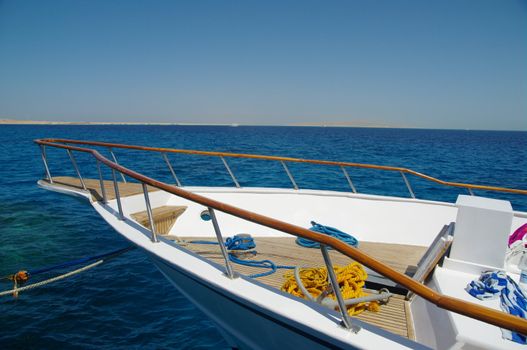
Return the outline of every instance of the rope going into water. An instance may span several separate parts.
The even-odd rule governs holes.
[[[18,292],[39,287],[68,277],[92,268],[102,263],[119,256],[135,248],[135,246],[128,246],[130,247],[123,248],[109,252],[92,256],[89,256],[43,268],[31,270],[22,270],[14,274],[6,276],[0,279],[7,279],[13,281],[14,289],[0,292],[0,296],[11,294],[15,297],[18,297]],[[19,287],[27,282],[32,276],[55,270],[91,262],[95,260],[95,262],[78,269],[63,274],[46,280],[21,287]]]
[[[11,295],[17,296],[19,292],[20,292],[36,288],[58,281],[77,274],[81,273],[97,266],[101,264],[106,260],[100,260],[88,265],[70,272],[42,281],[21,287],[17,287],[16,281],[15,283],[15,287],[11,290],[4,291],[0,292],[0,296]]]
[[[131,246],[119,249],[109,252],[101,254],[90,256],[50,266],[43,268],[32,270],[27,271],[30,276],[36,275],[54,270],[78,265],[92,261],[98,260],[102,259],[107,258],[106,260],[118,256],[131,250],[135,248],[135,246]]]

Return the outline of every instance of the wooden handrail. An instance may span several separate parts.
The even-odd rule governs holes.
[[[106,165],[124,174],[149,185],[186,199],[240,218],[248,221],[300,237],[309,239],[331,247],[336,250],[395,282],[403,286],[409,290],[441,308],[485,322],[496,326],[518,332],[527,335],[527,320],[504,313],[504,312],[452,297],[443,295],[406,275],[399,272],[359,250],[335,238],[314,232],[301,227],[208,198],[185,190],[181,188],[158,181],[129,169],[113,162],[103,156],[97,151],[92,149],[66,145],[53,142],[61,142],[54,139],[34,140],[37,144],[89,153]],[[103,143],[98,143],[97,146],[108,146]],[[82,144],[82,141],[76,141],[77,144]]]
[[[445,186],[502,192],[527,195],[527,190],[492,186],[481,185],[444,181],[408,168],[348,162],[343,162],[297,158],[259,155],[204,151],[164,148],[130,145],[109,143],[105,142],[72,140],[66,139],[43,139],[35,141],[58,143],[99,146],[113,148],[132,149],[137,150],[170,153],[190,154],[210,156],[239,158],[243,158],[292,162],[324,165],[350,167],[402,172],[416,176]]]

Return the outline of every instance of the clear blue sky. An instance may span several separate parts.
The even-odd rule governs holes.
[[[395,126],[452,128],[527,130],[527,1],[521,1],[294,1],[60,1],[0,0],[0,118],[77,121],[143,121],[268,124],[361,122]]]

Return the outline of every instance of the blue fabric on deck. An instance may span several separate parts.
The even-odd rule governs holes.
[[[525,319],[527,315],[527,298],[524,292],[505,272],[497,270],[485,272],[476,280],[469,283],[465,289],[469,294],[481,300],[488,300],[500,297],[501,305],[501,309],[508,313]],[[527,338],[525,335],[502,328],[502,337],[520,344],[527,344]]]

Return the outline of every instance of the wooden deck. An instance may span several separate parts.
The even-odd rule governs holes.
[[[285,265],[305,267],[320,267],[325,266],[320,250],[306,248],[296,245],[294,237],[288,238],[278,238],[255,238],[257,255],[248,259],[261,260],[268,259],[273,261],[276,265]],[[391,332],[414,340],[413,322],[410,315],[408,303],[402,295],[395,295],[387,304],[381,306],[379,313],[366,311],[355,317]],[[360,242],[359,249],[400,272],[412,275],[420,259],[426,250],[426,247],[372,242]],[[181,245],[205,258],[220,264],[224,266],[224,261],[218,245],[204,245],[188,243],[193,240],[206,240],[215,241],[215,239],[191,238],[177,238],[181,240]],[[280,289],[285,280],[283,275],[291,270],[280,269],[272,275],[257,278],[258,281],[274,288]],[[70,189],[83,190],[78,178],[70,177],[53,177],[53,185]],[[128,182],[118,182],[120,195],[124,197],[143,193],[141,184]],[[91,193],[93,201],[100,201],[102,197],[99,179],[84,179],[87,189]],[[265,269],[232,264],[235,271],[244,275],[249,275],[264,272]],[[349,258],[335,251],[329,251],[334,265],[346,265],[354,261]],[[104,180],[104,185],[108,201],[116,198],[112,181]],[[142,212],[135,214],[140,223],[148,226],[143,217],[147,214]],[[163,213],[168,209],[153,208],[154,220],[156,220],[156,212]],[[149,192],[159,190],[149,186]],[[174,222],[168,222],[167,225],[171,226]],[[175,221],[178,215],[170,219]],[[164,237],[176,239],[176,237],[166,236]],[[169,231],[164,230],[160,235]]]
[[[187,208],[186,206],[163,206],[152,209],[152,214],[157,234],[162,235],[167,235],[175,223],[177,219],[180,215],[184,213]],[[146,228],[151,229],[147,211],[143,211],[131,214],[132,218]]]
[[[79,179],[74,177],[61,176],[59,177],[53,177],[53,185],[60,187],[78,190],[82,190],[83,188]],[[118,182],[120,196],[125,197],[143,193],[142,186],[140,183],[130,182]],[[93,201],[102,201],[102,195],[99,179],[83,179],[87,189],[91,193]],[[105,180],[103,182],[108,201],[116,198],[115,194],[113,181]],[[148,192],[158,191],[158,189],[150,186],[148,186]],[[49,183],[49,180],[41,180],[48,183]]]
[[[271,260],[277,265],[285,265],[305,267],[321,267],[325,266],[320,250],[301,247],[295,243],[295,238],[255,238],[257,256],[247,255],[248,259],[261,260],[267,259]],[[381,307],[379,312],[372,312],[366,311],[356,317],[362,320],[404,337],[413,338],[413,324],[409,314],[407,302],[402,294],[391,298],[389,302]],[[415,270],[415,266],[426,249],[425,247],[367,242],[360,242],[360,249],[381,261],[404,273],[410,273]],[[224,261],[218,245],[191,244],[191,240],[204,240],[203,238],[182,238],[181,244],[186,248],[198,254],[219,264],[224,265]],[[278,269],[276,273],[255,279],[273,288],[280,289],[285,280],[284,274],[293,270]],[[233,269],[240,274],[249,275],[263,272],[267,269],[246,266],[232,263]],[[335,251],[329,251],[334,265],[346,265],[354,261],[349,258]],[[216,241],[213,239],[204,239],[208,241]]]

